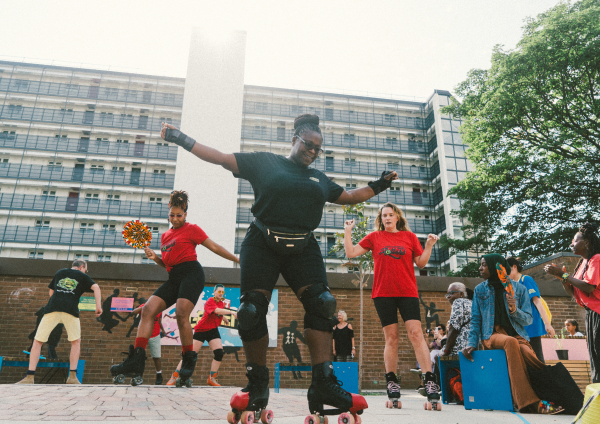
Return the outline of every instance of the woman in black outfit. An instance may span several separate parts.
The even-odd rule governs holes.
[[[339,310],[337,316],[338,322],[333,329],[333,354],[337,362],[345,362],[352,361],[355,355],[354,334],[351,324],[347,323],[347,315],[345,311]]]
[[[288,157],[265,152],[226,154],[197,142],[169,124],[163,124],[161,135],[165,140],[178,144],[204,161],[223,166],[237,177],[247,179],[254,189],[255,202],[251,210],[256,219],[250,226],[241,247],[240,257],[241,273],[241,304],[238,312],[239,330],[247,360],[248,386],[231,398],[232,414],[239,415],[242,411],[267,412],[269,371],[266,365],[268,334],[266,319],[271,293],[280,273],[303,304],[305,310],[304,331],[312,362],[312,383],[307,394],[311,414],[323,412],[323,403],[355,414],[368,406],[362,396],[349,393],[342,389],[334,376],[331,361],[332,332],[331,319],[336,307],[336,302],[329,289],[320,248],[312,233],[319,225],[325,203],[354,204],[365,201],[391,186],[392,180],[397,178],[396,172],[384,172],[379,180],[370,182],[368,186],[347,192],[323,173],[310,167],[322,151],[323,140],[317,115],[301,115],[295,119],[291,150]],[[249,414],[244,412],[242,420]]]

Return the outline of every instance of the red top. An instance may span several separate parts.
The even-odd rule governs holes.
[[[199,226],[192,224],[186,222],[183,226],[177,229],[172,228],[161,235],[161,244],[162,260],[165,265],[168,272],[176,265],[185,262],[197,260],[196,250],[196,246],[205,241],[208,237],[204,231]]]
[[[372,298],[383,297],[418,297],[418,292],[413,262],[415,257],[421,256],[423,249],[416,235],[409,231],[399,231],[395,233],[384,231],[371,232],[359,242],[360,246],[373,252],[374,266],[374,279],[372,293]]]
[[[205,303],[204,308],[204,313],[201,319],[199,320],[194,328],[194,332],[204,332],[219,327],[221,324],[223,316],[219,315],[213,312],[218,308],[224,308],[224,303],[222,299],[219,303],[215,301],[214,297],[210,297]]]
[[[161,316],[162,312],[160,313],[158,313],[154,319],[154,325],[152,334],[150,338],[151,338],[155,337],[159,335],[161,331],[160,326],[159,320]],[[140,307],[143,307],[145,304],[146,303],[142,304],[141,303]]]
[[[586,264],[588,261],[584,260],[579,267],[576,274],[572,276],[577,279],[583,280],[587,283],[597,287],[596,289],[590,293],[586,293],[573,286],[574,295],[577,303],[583,307],[587,307],[595,312],[600,313],[600,290],[598,287],[600,284],[600,254],[595,254],[589,261],[589,265],[584,275],[582,275]]]

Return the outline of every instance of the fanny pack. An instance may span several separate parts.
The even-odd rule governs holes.
[[[269,247],[276,253],[282,255],[296,255],[301,253],[308,244],[311,236],[313,232],[307,231],[297,230],[281,227],[277,227],[267,226],[257,219],[255,217],[254,224],[263,234]]]

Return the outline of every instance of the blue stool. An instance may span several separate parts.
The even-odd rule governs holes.
[[[498,410],[514,411],[513,403],[507,365],[506,355],[504,350],[484,350],[472,352],[474,362],[467,360],[461,352],[459,356],[464,399],[464,405],[467,410],[475,409]]]
[[[453,368],[460,370],[460,364],[458,355],[451,355],[447,356],[438,356],[439,362],[438,364],[440,373],[440,383],[442,394],[442,402],[447,405],[451,397],[450,394],[450,388],[449,388],[447,375],[449,370]]]

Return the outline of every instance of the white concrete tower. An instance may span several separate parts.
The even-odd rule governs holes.
[[[239,152],[240,148],[244,86],[244,76],[246,33],[242,31],[233,31],[216,37],[208,31],[196,27],[192,34],[183,104],[181,130],[201,143],[227,153]],[[187,221],[200,225],[211,239],[233,252],[235,245],[235,236],[238,180],[232,174],[221,167],[204,162],[183,149],[179,149],[176,165],[175,182],[174,187],[178,190],[182,189],[188,191],[190,198],[190,206]],[[218,267],[231,267],[232,263],[199,246],[197,249],[198,259],[203,266]]]

